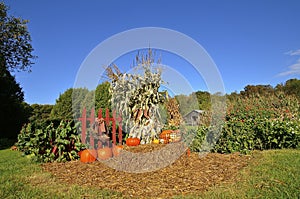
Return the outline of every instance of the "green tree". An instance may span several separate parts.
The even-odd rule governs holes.
[[[84,88],[68,88],[62,95],[61,93],[59,97],[56,101],[56,103],[53,108],[50,115],[52,119],[65,119],[72,120],[72,119],[80,117],[81,112],[83,107],[82,108],[82,103],[86,96],[89,92],[88,89]]]
[[[195,94],[197,98],[199,106],[199,109],[202,110],[209,110],[211,106],[211,97],[209,92],[205,91],[197,91]]]
[[[271,85],[248,85],[243,89],[245,90],[240,92],[240,94],[243,96],[260,95],[270,95],[274,94],[275,90]]]
[[[37,57],[32,54],[33,48],[31,44],[31,37],[27,29],[28,20],[24,20],[20,18],[17,18],[13,16],[8,16],[7,13],[8,8],[4,3],[0,2],[0,54],[3,59],[5,63],[5,67],[10,71],[31,71],[31,65],[33,64],[32,60]]]
[[[45,105],[37,104],[33,104],[30,106],[31,112],[29,119],[29,123],[30,122],[36,126],[42,127],[46,127],[52,120],[50,119],[50,115],[54,105],[50,105],[46,104]]]
[[[282,88],[285,94],[292,95],[294,95],[300,99],[300,80],[296,79],[289,79],[291,80],[287,80],[285,84],[284,84]],[[279,86],[276,87],[279,88]]]
[[[175,96],[175,97],[179,104],[180,110],[181,115],[184,116],[190,112],[191,111],[197,109],[199,109],[198,100],[196,95],[194,94],[196,93],[193,93],[189,95],[183,95],[183,94]]]
[[[91,90],[93,91],[90,91],[87,93],[85,97],[81,103],[82,110],[84,108],[86,108],[87,113],[90,114],[90,111],[93,109],[95,109],[95,90]]]
[[[24,94],[20,85],[15,79],[11,72],[22,71],[30,71],[32,63],[32,61],[35,57],[32,53],[33,49],[31,45],[31,38],[26,25],[28,21],[22,19],[7,15],[8,8],[4,3],[0,2],[0,110],[1,114],[0,119],[0,137],[15,139],[24,122],[27,122],[30,110],[28,104],[24,103]]]
[[[98,85],[95,91],[95,106],[96,110],[99,110],[101,108],[109,108],[107,109],[111,110],[111,95],[109,91],[110,87],[110,83],[108,82],[103,82],[103,83]]]

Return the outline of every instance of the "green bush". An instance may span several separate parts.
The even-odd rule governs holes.
[[[56,128],[53,123],[49,124],[46,128],[35,127],[30,123],[24,125],[18,137],[18,141],[16,144],[19,150],[23,151],[24,155],[28,155],[28,157],[32,157],[33,161],[44,162],[54,162],[52,161],[63,162],[78,159],[79,157],[77,153],[85,147],[81,142],[80,137],[77,132],[78,127],[79,123],[75,124],[73,122],[69,121],[62,120]]]
[[[223,153],[230,153],[235,152],[248,153],[252,150],[256,149],[261,150],[270,149],[293,148],[300,148],[300,119],[299,115],[300,107],[299,102],[296,97],[286,96],[281,93],[275,93],[277,94],[266,96],[261,96],[257,95],[237,98],[235,101],[228,101],[228,104],[226,116],[220,136],[213,148],[211,151]],[[194,151],[201,151],[203,148],[203,134],[210,134],[212,128],[204,126],[199,129],[190,148]]]

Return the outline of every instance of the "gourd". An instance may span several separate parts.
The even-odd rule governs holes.
[[[163,139],[165,144],[169,143],[170,138],[170,134],[174,131],[169,129],[167,130],[163,130],[161,134],[159,136],[160,139]]]
[[[98,158],[98,159],[102,160],[106,160],[112,157],[112,152],[111,148],[107,147],[103,147],[105,148],[101,148],[97,150]]]
[[[155,139],[151,142],[154,144],[159,144],[160,141],[157,139]]]
[[[127,138],[126,143],[127,146],[136,146],[140,144],[140,139],[138,138]]]
[[[88,163],[93,162],[96,160],[97,156],[97,151],[93,149],[87,149],[83,150],[80,154],[80,161],[84,163]]]
[[[121,145],[114,145],[112,149],[113,156],[116,156],[114,157],[118,156],[123,148],[123,146]]]

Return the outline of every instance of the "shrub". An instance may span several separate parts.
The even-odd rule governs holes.
[[[223,153],[230,153],[235,152],[248,153],[252,150],[257,149],[261,150],[270,149],[293,148],[300,148],[300,121],[299,112],[300,108],[299,101],[294,96],[286,96],[281,93],[277,93],[267,96],[261,96],[257,95],[237,98],[235,101],[228,101],[227,113],[220,136],[212,151]],[[205,126],[200,129],[190,148],[194,151],[198,151],[202,150],[203,146],[202,138],[204,134],[209,134],[211,129]]]
[[[30,123],[24,125],[18,137],[18,141],[16,144],[19,150],[23,151],[24,155],[29,155],[34,160],[40,162],[51,162],[55,161],[62,162],[78,159],[79,157],[77,153],[86,147],[81,143],[80,137],[77,133],[78,124],[80,123],[74,124],[73,122],[69,121],[62,120],[57,128],[52,123],[48,125],[45,129],[37,127],[34,128]]]

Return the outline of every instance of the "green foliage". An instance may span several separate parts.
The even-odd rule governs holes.
[[[286,94],[290,95],[294,95],[300,99],[300,80],[296,79],[289,79],[291,80],[287,80],[284,85],[277,85],[276,88],[277,90],[281,90],[282,91]]]
[[[84,88],[71,88],[66,90],[62,95],[61,93],[59,97],[56,101],[56,103],[53,108],[51,112],[51,118],[53,119],[57,119],[61,120],[63,119],[72,120],[72,119],[80,117],[82,109],[83,109],[82,104],[82,103],[86,96],[89,92],[88,89]]]
[[[197,91],[195,94],[197,98],[199,107],[198,109],[201,110],[210,110],[211,106],[211,96],[209,92],[203,91]]]
[[[193,110],[195,110],[199,109],[198,100],[196,95],[194,94],[196,93],[193,93],[187,96],[182,94],[180,95],[175,96],[175,97],[179,104],[180,110],[180,114],[183,116],[187,114]]]
[[[51,122],[57,123],[57,121],[53,120],[50,119],[50,115],[53,107],[53,105],[49,105],[33,104],[30,106],[31,112],[31,114],[29,118],[29,122],[34,126],[38,126],[42,128],[46,128]]]
[[[37,58],[32,54],[33,50],[31,43],[31,38],[29,33],[27,29],[27,25],[28,21],[23,19],[12,16],[8,16],[7,13],[8,9],[6,5],[2,2],[0,2],[0,56],[4,61],[5,68],[9,71],[30,71],[30,66],[33,64],[32,59]],[[2,63],[1,66],[2,68]]]
[[[191,143],[189,147],[190,149],[191,150],[195,152],[199,152],[203,151],[203,142],[205,138],[206,134],[208,131],[208,127],[206,126],[201,126],[197,127],[190,127],[188,130],[188,135],[192,137],[192,141],[187,143]],[[186,142],[188,141],[184,140],[186,144]]]
[[[108,82],[103,82],[103,83],[98,85],[95,91],[95,110],[99,110],[100,108],[104,109],[109,108],[107,109],[111,110],[111,98],[110,87],[110,83]]]
[[[84,108],[86,108],[87,114],[90,114],[90,111],[95,108],[95,90],[91,90],[93,91],[89,91],[86,95],[82,102],[81,103],[82,110]],[[97,110],[96,108],[95,110]]]
[[[227,153],[237,152],[248,153],[252,150],[257,149],[261,150],[268,149],[295,148],[300,148],[300,119],[299,115],[300,105],[296,97],[285,95],[282,93],[276,92],[278,93],[267,96],[254,95],[246,97],[239,96],[233,101],[228,101],[227,104],[228,105],[227,110],[226,119],[223,126],[221,135],[213,149],[214,152]],[[196,151],[201,150],[202,145],[200,145],[202,136],[204,130],[206,134],[210,132],[209,127],[203,126],[198,134],[200,138],[196,137],[191,148]]]
[[[23,151],[24,155],[31,157],[34,161],[43,162],[51,162],[55,161],[62,162],[78,159],[79,157],[77,153],[85,147],[81,142],[80,138],[77,132],[79,122],[75,126],[72,121],[68,121],[62,120],[58,126],[59,127],[55,127],[53,123],[52,123],[45,128],[34,127],[31,123],[24,125],[18,137],[18,141],[16,144],[19,150]]]
[[[27,21],[13,16],[8,16],[7,12],[8,10],[7,6],[2,2],[0,2],[0,114],[0,138],[16,139],[17,135],[21,128],[24,122],[28,122],[29,112],[28,105],[24,101],[24,94],[20,85],[16,82],[15,77],[10,73],[17,71],[30,71],[30,68],[33,63],[32,59],[36,58],[32,54],[33,49],[30,43],[31,39],[28,31],[27,30]]]
[[[1,111],[0,118],[0,138],[7,137],[5,138],[15,139],[23,124],[28,121],[28,118],[30,114],[30,110],[29,105],[24,102],[24,95],[22,89],[15,79],[10,73],[2,64],[4,62],[0,62],[0,113]]]
[[[247,85],[244,89],[245,90],[240,92],[240,94],[243,96],[262,95],[267,95],[274,94],[275,90],[274,89],[271,85]]]

